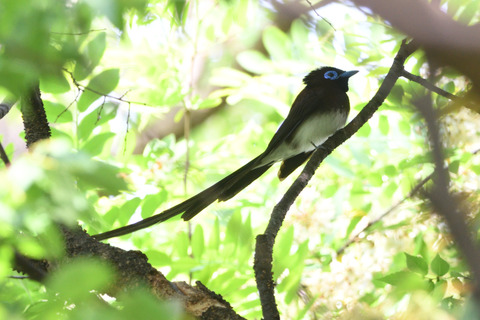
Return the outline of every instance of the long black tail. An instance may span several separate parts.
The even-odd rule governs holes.
[[[223,201],[228,200],[246,187],[259,177],[273,165],[269,164],[260,167],[256,167],[262,158],[262,154],[223,179],[203,191],[179,204],[160,213],[132,224],[103,233],[92,236],[98,240],[103,240],[131,233],[135,231],[143,229],[153,225],[167,220],[173,217],[183,213],[182,218],[185,220],[189,220],[215,201],[218,200]]]

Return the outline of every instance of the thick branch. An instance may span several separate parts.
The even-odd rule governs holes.
[[[75,258],[85,256],[90,256],[97,257],[107,262],[116,269],[117,278],[112,284],[107,294],[114,296],[119,292],[135,288],[143,285],[148,287],[154,295],[163,300],[170,300],[174,299],[183,303],[185,311],[189,314],[204,319],[244,319],[236,314],[229,304],[218,295],[214,293],[198,282],[196,286],[192,286],[184,282],[171,282],[166,279],[164,275],[150,265],[146,256],[141,251],[127,251],[97,241],[81,230],[73,230],[63,229],[65,239],[66,253],[69,258]]]
[[[435,114],[430,97],[425,97],[417,103],[417,107],[423,115],[426,121],[432,147],[434,164],[435,166],[433,179],[434,185],[431,191],[427,195],[430,199],[435,209],[446,221],[457,245],[463,254],[473,274],[474,294],[477,304],[480,299],[480,248],[475,243],[472,237],[472,234],[465,221],[466,215],[456,203],[455,198],[449,193],[450,179],[448,170],[444,165],[444,155],[442,143],[441,144],[439,129],[436,121],[438,117]]]
[[[37,82],[27,93],[22,96],[21,109],[24,124],[26,143],[28,148],[34,143],[40,140],[50,138],[51,134],[44,107],[40,94],[39,86]]]
[[[440,7],[428,1],[418,0],[387,1],[383,0],[353,0],[357,5],[367,7],[387,21],[395,28],[403,32],[414,39],[425,51],[431,60],[438,65],[448,65],[454,67],[463,74],[467,76],[474,82],[477,92],[480,87],[480,66],[478,58],[480,54],[480,24],[476,24],[472,26],[468,26],[452,19],[449,15],[442,11]]]

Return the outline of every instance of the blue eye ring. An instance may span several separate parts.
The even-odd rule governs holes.
[[[338,78],[338,73],[335,71],[332,70],[325,72],[324,77],[325,79],[334,80]]]

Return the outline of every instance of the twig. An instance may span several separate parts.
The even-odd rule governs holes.
[[[124,140],[124,147],[123,154],[126,155],[127,147],[127,139],[129,131],[129,124],[131,113],[131,103],[128,103],[128,110],[126,122],[126,128]]]
[[[404,69],[402,72],[401,76],[405,77],[407,79],[415,82],[421,85],[427,89],[439,95],[451,100],[457,100],[461,99],[461,98],[442,89],[434,85],[427,80],[419,76],[413,74],[409,72]]]
[[[312,5],[311,1],[307,0],[306,1],[314,12],[315,12],[315,14],[328,24],[335,32],[336,30],[336,29],[332,24],[332,23],[322,16],[320,15],[319,14],[316,10],[316,8]]]
[[[413,188],[411,190],[404,198],[400,200],[392,206],[377,218],[371,221],[361,230],[352,237],[340,248],[336,252],[337,255],[341,255],[352,243],[356,242],[360,235],[369,229],[374,225],[396,210],[397,208],[407,200],[413,197],[417,192],[421,190],[426,183],[433,177],[433,173],[432,173],[426,177],[422,180]]]
[[[0,104],[0,119],[1,119],[7,115],[8,113],[18,100],[19,99],[5,98]]]
[[[77,93],[75,99],[71,102],[70,103],[67,107],[58,114],[54,122],[55,123],[57,122],[61,115],[63,115],[78,99],[78,98],[83,91],[79,88],[77,86]]]
[[[322,161],[337,147],[348,139],[362,127],[372,116],[387,97],[396,82],[401,75],[406,58],[414,52],[418,47],[416,43],[412,41],[408,43],[404,40],[401,45],[399,50],[389,71],[377,92],[369,102],[351,122],[344,128],[338,131],[333,135],[316,151],[308,162],[300,175],[294,182],[274,208],[269,222],[264,234],[257,236],[257,239],[254,263],[254,269],[264,317],[270,319],[276,319],[280,317],[276,306],[274,291],[274,282],[272,276],[273,246],[277,235],[288,210],[298,196],[305,187]]]
[[[0,143],[0,157],[4,163],[6,167],[10,165],[10,161],[5,151],[1,142]]]
[[[143,102],[142,102],[127,100],[123,99],[126,94],[126,93],[122,95],[119,97],[104,93],[81,84],[75,79],[72,72],[66,69],[63,69],[70,77],[73,83],[79,90],[84,91],[89,91],[96,94],[100,96],[106,97],[119,101],[129,104],[133,104],[147,106],[152,106],[148,104]]]
[[[87,31],[74,33],[70,33],[58,32],[52,31],[49,33],[59,35],[64,35],[79,36],[87,34],[94,32],[101,32],[106,31],[108,30],[104,28],[102,29],[92,29]]]

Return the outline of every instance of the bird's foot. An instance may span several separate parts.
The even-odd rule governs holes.
[[[321,149],[325,149],[325,147],[323,147],[323,144],[319,145],[317,145],[313,142],[311,140],[310,144],[311,143],[315,150]]]

